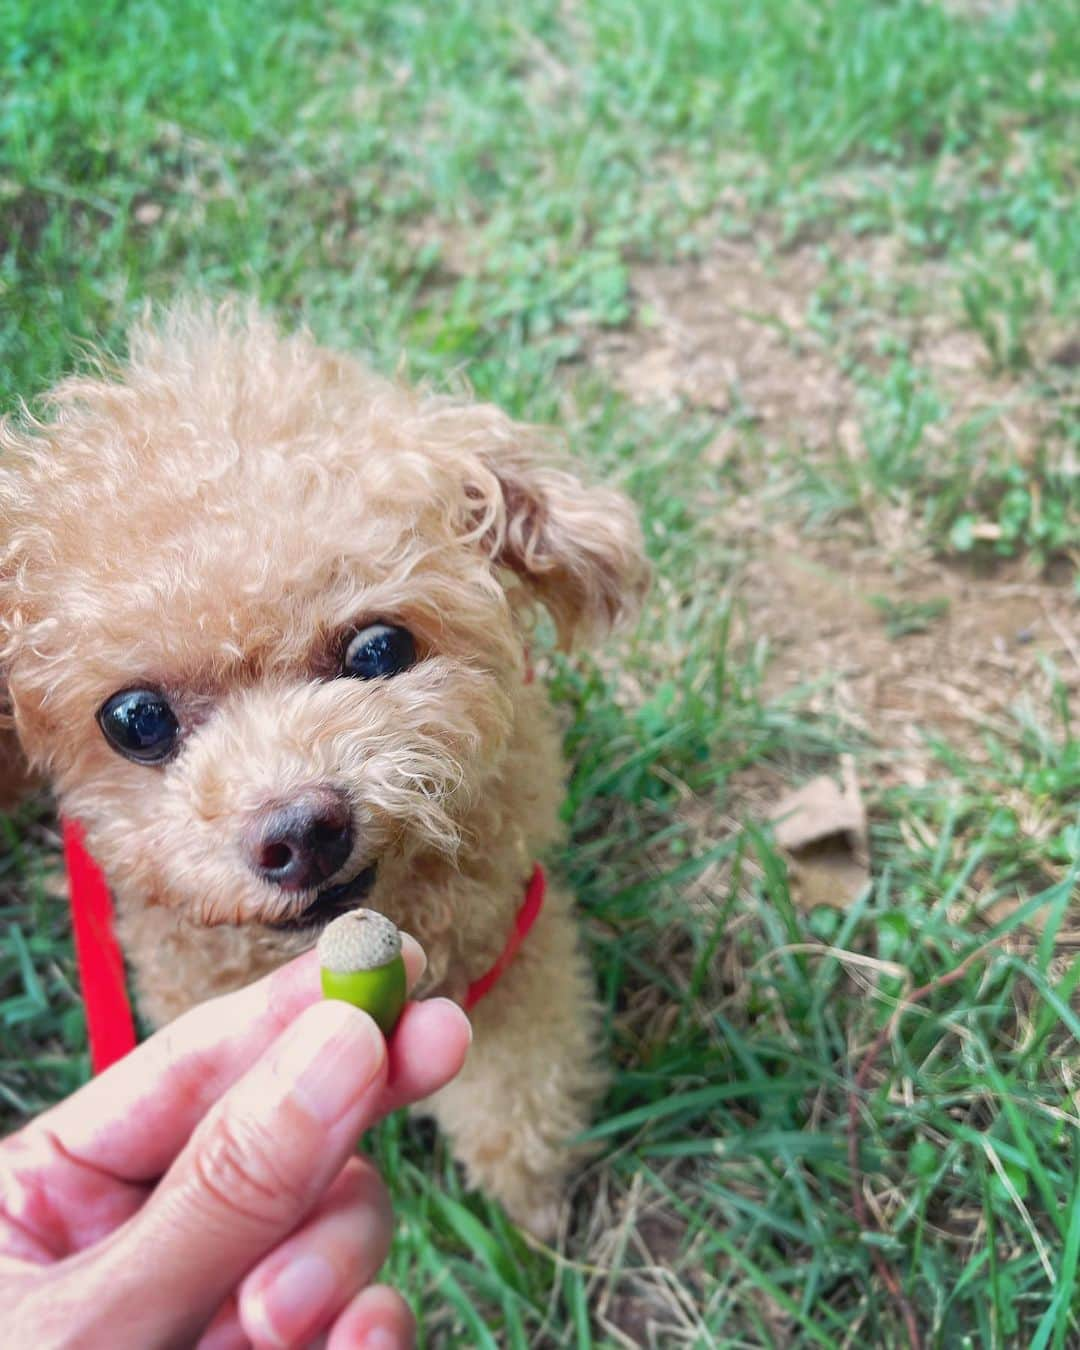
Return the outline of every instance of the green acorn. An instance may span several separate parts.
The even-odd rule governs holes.
[[[321,970],[323,996],[345,1001],[369,1013],[387,1037],[393,1031],[406,1001],[406,976],[399,931],[387,917],[373,910],[358,909],[333,920],[321,933],[317,946]]]

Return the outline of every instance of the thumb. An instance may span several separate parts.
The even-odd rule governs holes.
[[[328,1001],[307,1009],[233,1088],[204,1117],[144,1208],[96,1254],[115,1269],[111,1278],[99,1266],[94,1275],[100,1289],[111,1289],[109,1318],[138,1331],[131,1344],[189,1344],[247,1272],[303,1220],[344,1165],[362,1131],[373,1122],[386,1079],[386,1044],[372,1019],[344,1002]],[[147,1301],[145,1275],[149,1260],[160,1280],[154,1298]]]

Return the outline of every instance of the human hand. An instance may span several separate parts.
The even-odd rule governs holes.
[[[321,999],[316,954],[310,952],[256,984],[193,1009],[76,1093],[0,1144],[0,1299],[3,1346],[46,1348],[197,1346],[202,1350],[326,1345],[329,1350],[400,1350],[413,1344],[413,1319],[402,1297],[385,1286],[368,1286],[387,1254],[392,1223],[389,1198],[375,1167],[353,1153],[362,1132],[391,1110],[426,1097],[450,1080],[462,1066],[470,1036],[467,1018],[444,998],[408,1004],[388,1047],[371,1018],[348,1004]],[[410,989],[424,967],[419,945],[404,939]]]

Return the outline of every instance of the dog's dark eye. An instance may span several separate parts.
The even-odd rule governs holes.
[[[114,749],[129,759],[142,763],[153,763],[165,759],[174,749],[179,733],[179,723],[165,697],[157,691],[135,689],[119,692],[108,699],[98,712],[98,721],[104,735]]]
[[[350,640],[345,651],[342,673],[347,676],[368,680],[395,675],[413,664],[415,660],[415,645],[412,635],[404,628],[382,624],[373,624],[359,631]]]

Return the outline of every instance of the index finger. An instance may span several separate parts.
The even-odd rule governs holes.
[[[43,1132],[68,1158],[126,1181],[150,1181],[162,1175],[210,1106],[252,1065],[300,1012],[322,998],[317,955],[313,949],[248,987],[197,1006],[161,1030],[112,1067],[26,1127],[24,1133]],[[402,933],[408,984],[411,990],[425,967],[423,952],[415,940]]]

